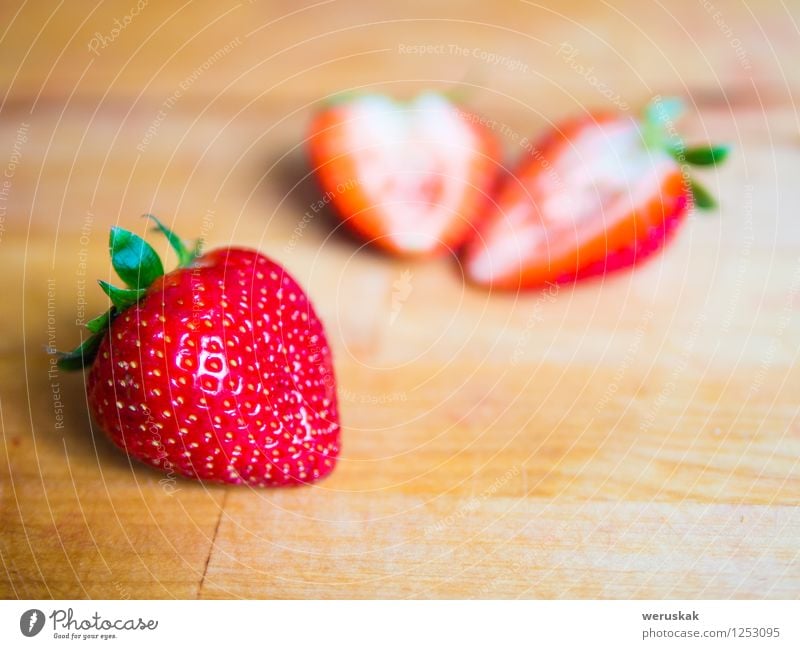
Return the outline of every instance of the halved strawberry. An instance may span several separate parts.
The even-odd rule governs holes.
[[[393,253],[424,255],[458,247],[474,227],[475,220],[483,212],[497,175],[499,151],[496,139],[474,116],[462,111],[439,94],[426,93],[405,104],[380,95],[367,95],[334,104],[318,113],[312,123],[309,142],[311,162],[328,201],[332,202],[343,221],[365,240]]]
[[[637,264],[663,245],[687,213],[692,202],[704,210],[715,206],[714,201],[685,171],[687,164],[706,165],[723,162],[729,150],[723,146],[687,149],[675,134],[673,123],[683,109],[677,100],[659,100],[650,104],[642,121],[611,113],[596,114],[566,122],[548,133],[526,156],[500,190],[494,209],[465,249],[464,260],[467,276],[477,284],[503,289],[529,288],[548,283],[567,282]]]

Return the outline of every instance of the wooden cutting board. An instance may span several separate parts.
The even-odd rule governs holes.
[[[800,372],[795,367],[800,341],[800,141],[796,100],[799,3],[774,1],[713,7],[699,2],[515,2],[467,3],[248,2],[136,3],[128,0],[89,5],[5,2],[2,6],[0,244],[5,312],[0,325],[0,559],[0,596],[21,598],[454,597],[796,597],[800,595]],[[304,130],[314,103],[333,92],[369,87],[403,96],[424,89],[456,89],[469,107],[495,119],[510,160],[549,122],[597,105],[635,110],[655,94],[685,96],[692,108],[682,127],[689,138],[731,142],[736,152],[721,171],[702,176],[721,202],[719,213],[693,217],[667,252],[639,270],[548,293],[501,295],[464,287],[456,259],[420,262],[387,259],[342,235],[329,215],[309,209],[319,197],[303,161]],[[308,289],[328,327],[335,354],[344,429],[344,453],[335,475],[313,488],[256,491],[161,480],[162,475],[129,462],[89,425],[81,376],[52,372],[44,346],[70,347],[79,339],[75,319],[101,311],[106,301],[92,281],[111,276],[105,244],[112,223],[144,232],[139,213],[156,212],[186,235],[202,234],[211,246],[233,242],[257,247],[285,264]]]

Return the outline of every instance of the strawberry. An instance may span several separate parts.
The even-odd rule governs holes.
[[[303,290],[282,267],[252,249],[222,248],[203,254],[187,249],[179,238],[153,218],[178,255],[180,266],[166,275],[155,251],[137,235],[119,228],[111,229],[110,246],[113,267],[129,288],[119,288],[99,282],[113,303],[111,310],[86,324],[92,334],[76,351],[60,356],[59,365],[66,369],[90,368],[87,381],[88,404],[95,421],[116,445],[132,457],[166,472],[207,481],[258,486],[279,486],[312,482],[332,472],[340,447],[340,430],[331,354],[322,325]]]
[[[395,254],[430,255],[459,246],[473,228],[473,224],[483,211],[497,174],[499,154],[498,142],[476,116],[462,111],[439,94],[425,93],[405,104],[380,95],[365,95],[335,103],[318,113],[311,123],[309,142],[311,163],[328,202],[332,202],[342,220],[366,241]]]
[[[548,283],[569,282],[638,264],[662,247],[685,218],[692,203],[703,210],[715,207],[714,199],[698,184],[688,178],[687,165],[709,165],[722,162],[729,152],[726,146],[687,148],[675,134],[673,123],[683,109],[677,100],[662,100],[650,104],[641,122],[629,116],[606,113],[571,120],[552,130],[528,153],[498,192],[495,207],[466,247],[463,256],[467,277],[476,284],[503,289],[531,288]]]

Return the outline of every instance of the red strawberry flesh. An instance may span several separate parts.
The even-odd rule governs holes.
[[[687,212],[687,196],[678,163],[664,151],[645,148],[636,122],[632,119],[602,115],[593,119],[568,123],[540,143],[536,155],[523,161],[498,194],[497,207],[467,248],[465,256],[468,276],[477,283],[510,289],[541,285],[547,282],[568,282],[637,264],[663,246]]]

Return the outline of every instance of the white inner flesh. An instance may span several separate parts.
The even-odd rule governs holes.
[[[398,246],[410,251],[425,251],[437,245],[446,226],[459,208],[468,179],[470,162],[477,144],[475,135],[465,122],[458,117],[450,103],[435,94],[424,94],[408,104],[399,104],[385,97],[369,96],[358,100],[354,106],[352,119],[348,123],[348,137],[363,190],[373,205],[380,205],[387,222],[387,230]],[[443,190],[437,201],[432,203],[424,188],[430,187],[431,178],[442,184]]]
[[[471,270],[477,279],[486,281],[519,270],[526,260],[536,255],[546,256],[557,251],[550,249],[557,241],[569,243],[578,228],[582,231],[581,238],[602,232],[619,219],[626,218],[636,206],[640,205],[657,191],[664,174],[674,166],[674,162],[666,153],[646,149],[633,120],[620,121],[587,130],[571,142],[562,153],[537,175],[531,194],[540,199],[535,208],[525,203],[512,206],[484,232],[485,246],[473,260]],[[532,209],[537,209],[541,221],[531,214]]]

